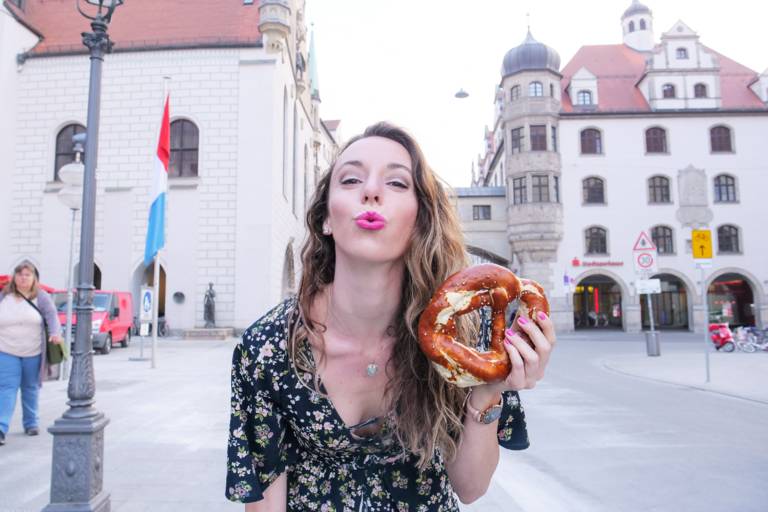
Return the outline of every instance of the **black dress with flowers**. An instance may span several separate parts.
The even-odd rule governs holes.
[[[425,471],[419,471],[414,454],[405,454],[392,435],[393,418],[385,418],[376,437],[358,437],[344,423],[328,398],[300,382],[299,378],[310,380],[312,376],[294,371],[286,351],[286,325],[296,304],[295,299],[289,299],[272,310],[246,330],[233,355],[232,374],[231,417],[228,450],[226,495],[231,501],[250,502],[261,500],[266,489],[281,473],[288,472],[288,511],[356,512],[361,511],[459,511],[441,454],[437,450]],[[529,446],[524,415],[516,392],[504,393],[504,405],[498,428],[499,445],[511,449],[523,449]],[[302,349],[311,352],[307,344]]]

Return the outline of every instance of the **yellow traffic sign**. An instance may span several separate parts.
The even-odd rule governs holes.
[[[694,259],[712,259],[712,247],[711,230],[692,230],[692,250]]]

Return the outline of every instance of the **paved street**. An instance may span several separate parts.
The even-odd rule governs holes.
[[[563,337],[544,383],[523,395],[533,446],[525,452],[504,452],[489,493],[464,511],[590,512],[611,511],[763,511],[768,500],[768,448],[764,427],[768,421],[768,369],[768,354],[712,354],[712,384],[704,386],[704,359],[699,336],[663,334],[661,358],[647,358],[640,335],[604,333]],[[212,511],[243,510],[223,498],[225,452],[228,418],[228,386],[231,349],[235,341],[192,341],[160,341],[157,370],[149,370],[149,363],[128,361],[138,353],[138,344],[95,358],[97,381],[97,407],[111,419],[106,431],[105,482],[115,512],[154,511]],[[44,432],[38,439],[22,436],[18,410],[6,446],[0,449],[3,470],[0,474],[0,511],[39,511],[48,501],[52,437]],[[63,412],[67,388],[64,382],[46,383],[41,396],[42,425],[49,425]],[[660,383],[655,378],[678,384]]]

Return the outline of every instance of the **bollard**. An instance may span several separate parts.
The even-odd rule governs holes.
[[[660,356],[659,331],[644,331],[645,336],[646,346],[648,356]]]

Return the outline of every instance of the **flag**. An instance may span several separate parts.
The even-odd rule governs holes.
[[[158,252],[165,244],[165,208],[168,170],[170,158],[170,142],[169,95],[166,97],[156,154],[155,163],[152,173],[152,185],[151,189],[149,218],[144,259],[145,267],[150,264]]]

